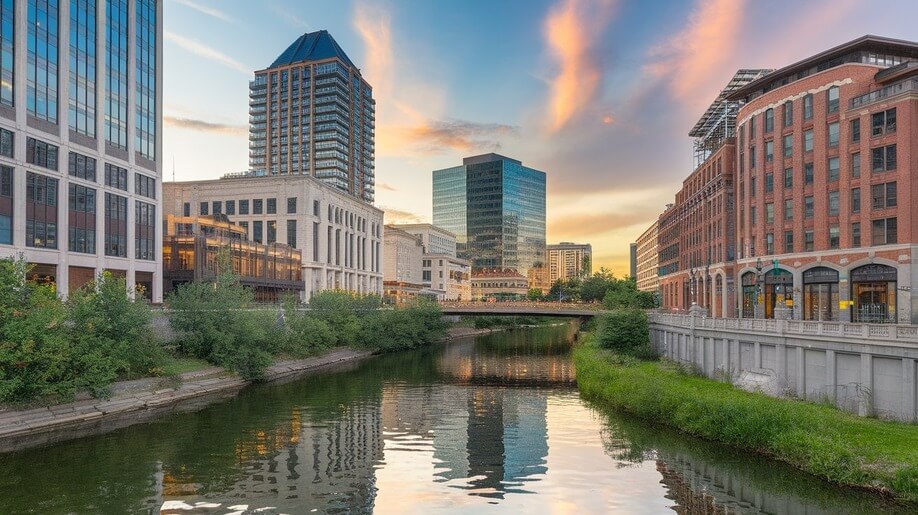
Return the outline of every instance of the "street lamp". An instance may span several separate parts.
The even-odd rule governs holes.
[[[695,283],[696,271],[694,267],[690,268],[690,282],[692,301],[692,305],[697,304],[696,287]]]

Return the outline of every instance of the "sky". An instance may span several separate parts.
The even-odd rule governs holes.
[[[327,29],[373,87],[377,106],[376,149],[376,205],[386,211],[386,223],[431,221],[431,170],[459,165],[465,156],[497,151],[547,173],[547,240],[593,244],[594,268],[608,267],[618,276],[628,275],[629,246],[657,217],[693,168],[690,129],[738,68],[778,68],[868,33],[914,40],[918,1],[792,0],[757,2],[746,0],[636,1],[614,0],[403,0],[164,0],[164,179],[205,179],[248,168],[248,82],[304,32]]]

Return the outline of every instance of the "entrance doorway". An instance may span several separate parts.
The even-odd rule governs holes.
[[[896,316],[897,271],[894,267],[878,264],[869,264],[857,268],[851,271],[851,298],[854,302],[852,313],[852,321],[864,323],[895,323]]]
[[[817,267],[803,272],[804,320],[831,321],[838,321],[839,287],[838,283],[839,275],[837,271],[826,267]]]
[[[774,311],[776,306],[786,305],[786,301],[792,297],[793,279],[791,272],[781,269],[775,269],[765,274],[765,318],[774,318]]]
[[[754,318],[757,291],[756,276],[755,272],[750,271],[743,274],[741,278],[742,292],[741,318]]]

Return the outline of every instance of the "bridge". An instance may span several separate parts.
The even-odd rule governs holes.
[[[480,315],[503,316],[543,316],[566,317],[591,317],[609,312],[600,304],[587,304],[511,301],[513,302],[440,302],[439,305],[444,315]]]

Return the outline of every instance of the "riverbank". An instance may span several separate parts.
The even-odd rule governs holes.
[[[606,406],[632,414],[649,421],[673,427],[686,433],[778,459],[815,476],[848,486],[873,490],[905,502],[918,503],[918,426],[857,417],[828,406],[792,400],[784,400],[739,390],[728,384],[688,374],[677,366],[666,362],[649,362],[620,357],[595,345],[593,334],[587,334],[574,353],[578,385],[583,396]]]

